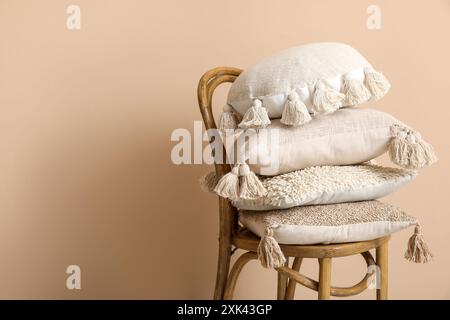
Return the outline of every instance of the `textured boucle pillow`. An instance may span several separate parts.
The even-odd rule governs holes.
[[[279,244],[291,244],[298,245],[341,243],[371,240],[388,235],[416,224],[415,232],[410,240],[405,258],[417,262],[427,262],[432,256],[422,237],[421,229],[416,219],[408,215],[399,208],[377,201],[363,201],[346,203],[325,205],[303,206],[281,210],[263,211],[249,211],[241,210],[239,214],[239,221],[252,232],[262,238],[257,252],[262,265],[269,268],[283,266],[285,259]]]
[[[237,139],[237,155],[233,170],[218,181],[215,187],[216,194],[232,200],[249,199],[255,199],[265,196],[267,191],[256,174],[263,176],[273,176],[315,166],[347,165],[358,164],[371,160],[388,151],[391,159],[394,163],[408,169],[416,169],[434,163],[437,159],[431,145],[424,141],[419,134],[389,114],[371,109],[355,108],[343,108],[332,114],[320,117],[300,127],[287,127],[280,123],[279,119],[273,121],[265,130],[246,130]],[[248,140],[240,139],[248,136]]]
[[[253,200],[241,199],[233,202],[234,206],[241,209],[258,210],[283,209],[301,205],[324,204],[359,201],[377,199],[387,195],[402,187],[416,177],[416,171],[399,168],[390,168],[374,165],[365,164],[350,166],[324,166],[312,167],[269,178],[262,178],[262,183],[267,191],[266,196]]]
[[[314,115],[331,113],[344,106],[354,106],[368,101],[382,98],[390,88],[390,84],[382,74],[374,70],[370,63],[356,50],[345,43],[315,43],[294,47],[274,55],[264,60],[241,73],[234,82],[230,90],[221,125],[221,129],[228,129],[235,128],[237,120],[233,120],[233,112],[244,117],[239,124],[239,128],[262,128],[269,124],[271,119],[281,118],[281,123],[288,125],[301,125],[311,120],[310,113]]]

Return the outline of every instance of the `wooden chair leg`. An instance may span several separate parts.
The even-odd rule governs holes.
[[[331,258],[320,258],[319,261],[319,281],[318,296],[319,300],[326,300],[330,298],[331,284]]]
[[[219,241],[219,247],[217,267],[216,283],[215,284],[214,300],[222,300],[227,281],[227,278],[229,271],[231,255],[231,243],[224,241]]]
[[[235,214],[234,210],[226,199],[220,197],[219,202],[220,211],[219,234],[219,247],[218,258],[217,271],[214,295],[214,299],[219,300],[223,299],[225,289],[230,266],[230,262],[232,253],[232,232],[235,222],[234,218]]]
[[[285,298],[287,285],[288,279],[287,275],[283,272],[278,272],[277,287],[277,300],[284,300]],[[286,260],[285,266],[288,267],[289,267],[289,257],[287,257]]]
[[[287,289],[286,288],[285,300],[293,300],[295,293],[296,286],[297,282],[292,279],[289,279]],[[298,272],[299,272],[303,258],[296,257],[293,262],[292,267],[292,269]]]
[[[257,254],[254,252],[246,252],[239,257],[234,264],[228,278],[223,298],[225,300],[231,300],[233,297],[234,292],[237,280],[240,273],[245,264],[251,260],[256,259],[257,259]]]
[[[377,300],[388,300],[388,242],[386,242],[380,246],[376,248],[376,263],[379,268],[380,275],[379,279],[380,279],[379,289],[377,289]]]

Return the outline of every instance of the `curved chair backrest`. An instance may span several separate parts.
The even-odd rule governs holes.
[[[223,299],[226,284],[229,271],[230,261],[232,253],[233,239],[239,227],[238,222],[238,213],[236,208],[232,206],[231,201],[223,197],[219,197],[219,249],[215,290],[214,299]],[[204,124],[207,130],[213,129],[217,129],[212,110],[212,99],[214,91],[220,84],[228,82],[234,82],[242,70],[231,67],[219,67],[206,72],[201,78],[198,85],[198,101]],[[230,165],[223,161],[220,163],[215,163],[216,176],[220,177],[227,173],[231,170]],[[225,147],[223,146],[223,159],[227,159]],[[211,144],[213,138],[211,136],[210,142]]]
[[[198,85],[198,100],[200,109],[206,129],[217,129],[212,110],[212,99],[214,91],[220,84],[228,82],[233,82],[242,71],[241,69],[230,67],[217,67],[205,73],[201,78]],[[229,165],[225,163],[215,163],[215,167],[216,173],[219,177],[227,173],[231,170]],[[223,148],[224,159],[227,159],[225,148]]]

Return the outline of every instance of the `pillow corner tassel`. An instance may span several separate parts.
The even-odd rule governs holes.
[[[223,110],[219,120],[219,130],[223,131],[231,129],[237,129],[239,121],[237,116],[232,106],[227,103],[223,106]]]
[[[254,172],[251,171],[248,165],[244,163],[240,165],[239,171],[240,181],[240,191],[239,195],[240,199],[252,200],[257,199],[263,197],[267,194],[267,190],[259,179]]]
[[[367,102],[372,96],[372,95],[368,88],[364,84],[363,82],[358,80],[359,79],[354,79],[347,75],[344,75],[343,80],[343,89],[345,96],[344,100],[346,105],[353,106]]]
[[[342,103],[345,97],[343,94],[334,89],[327,85],[320,79],[315,85],[314,93],[313,98],[313,105],[315,113],[320,114],[329,114],[334,112],[342,107]]]
[[[392,125],[391,128],[392,139],[389,146],[389,154],[391,161],[398,165],[408,169],[420,169],[426,165],[430,165],[434,163],[438,160],[432,146],[424,140],[419,133],[408,128],[397,125]]]
[[[259,129],[267,127],[271,122],[268,115],[267,111],[262,105],[262,101],[259,99],[254,99],[251,107],[247,110],[238,126],[239,128],[246,129],[250,128]]]
[[[214,189],[214,192],[221,197],[226,198],[233,200],[239,200],[239,165],[235,165],[232,170],[223,176],[221,178],[218,182]]]
[[[374,100],[378,100],[385,96],[390,89],[391,85],[387,78],[380,72],[376,71],[372,68],[369,67],[364,69],[365,79],[365,84],[371,93]]]
[[[273,230],[271,226],[266,226],[265,233],[263,237],[261,237],[257,250],[258,259],[263,267],[271,269],[281,267],[286,263],[286,259],[278,243],[273,236]]]
[[[306,106],[295,91],[294,91],[289,94],[283,110],[282,115],[280,122],[286,125],[295,126],[299,126],[311,121],[311,116]]]
[[[410,238],[408,242],[408,246],[404,256],[406,260],[416,263],[426,263],[430,261],[434,258],[427,244],[424,240],[421,227],[419,223],[416,223],[414,234]]]

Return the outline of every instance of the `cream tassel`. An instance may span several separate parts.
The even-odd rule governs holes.
[[[239,164],[236,164],[230,172],[224,175],[218,182],[215,188],[214,187],[214,192],[218,195],[224,198],[228,198],[232,200],[239,200]]]
[[[240,193],[239,195],[241,199],[251,200],[260,198],[266,195],[267,191],[259,179],[254,172],[252,172],[247,164],[241,164],[239,169],[240,181]]]
[[[289,95],[283,110],[282,116],[280,122],[286,125],[297,126],[304,124],[310,121],[311,117],[304,103],[300,99],[299,95],[294,91],[289,94]]]
[[[285,264],[286,260],[282,251],[279,245],[273,236],[273,229],[269,226],[266,227],[264,236],[261,239],[257,249],[257,254],[260,261],[263,267],[268,268],[276,268],[281,267]]]
[[[243,129],[252,128],[258,129],[267,127],[271,123],[266,110],[263,106],[262,108],[262,103],[260,99],[255,99],[251,108],[247,110],[247,111],[244,115],[242,120],[238,126]]]
[[[404,257],[408,260],[417,263],[427,263],[433,259],[433,255],[427,245],[423,238],[422,229],[418,223],[415,228],[415,232],[410,238],[408,242],[408,246]]]
[[[345,97],[343,94],[335,90],[329,86],[324,84],[324,82],[319,80],[316,84],[314,93],[313,98],[313,104],[314,112],[318,114],[327,114],[332,113],[341,107],[342,107],[342,102]]]
[[[372,94],[372,98],[375,100],[381,99],[389,90],[391,86],[389,82],[381,72],[376,71],[371,68],[364,68],[365,78],[365,84]]]
[[[431,145],[422,139],[420,134],[409,129],[398,125],[393,125],[391,128],[391,132],[393,137],[389,146],[389,153],[391,160],[396,164],[405,168],[414,169],[419,169],[426,165],[430,165],[437,161],[437,158]]]
[[[363,103],[367,101],[371,98],[371,93],[365,86],[362,82],[356,79],[352,79],[347,76],[344,76],[343,90],[345,95],[345,105],[350,106],[354,106]]]
[[[228,104],[224,104],[223,111],[219,121],[219,130],[224,131],[228,129],[236,129],[238,126],[239,121],[238,118],[235,113],[233,108]]]
[[[214,192],[214,188],[215,188],[217,184],[219,179],[218,178],[215,171],[212,171],[202,176],[199,180],[200,188],[205,192]]]

